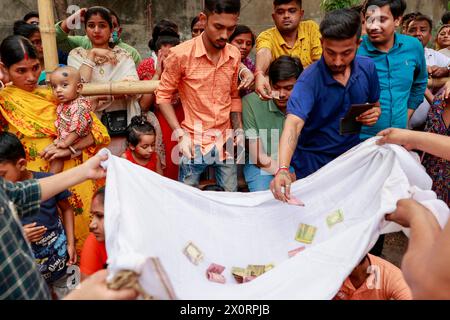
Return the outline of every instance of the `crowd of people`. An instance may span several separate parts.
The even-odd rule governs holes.
[[[241,0],[205,0],[204,9],[191,22],[192,39],[182,41],[177,23],[164,18],[155,25],[149,44],[150,56],[143,60],[136,49],[122,41],[121,15],[105,7],[84,8],[54,25],[60,66],[48,76],[44,70],[44,59],[38,14],[32,12],[13,24],[12,35],[2,40],[0,48],[0,299],[133,299],[138,295],[132,289],[113,291],[106,286],[107,257],[104,228],[105,172],[99,165],[104,156],[94,155],[106,146],[113,154],[168,178],[193,187],[216,191],[271,191],[277,200],[289,202],[291,184],[310,175],[365,140],[379,136],[378,144],[394,143],[419,152],[423,165],[432,179],[436,196],[450,206],[450,110],[447,106],[450,88],[450,23],[450,13],[445,13],[432,42],[435,25],[431,18],[419,12],[405,13],[407,9],[405,0],[366,0],[359,6],[327,12],[320,24],[305,19],[301,0],[273,0],[273,27],[257,35],[240,20]],[[344,282],[335,300],[405,300],[415,298],[450,298],[450,274],[446,268],[450,255],[450,223],[442,231],[430,211],[412,199],[398,201],[398,209],[385,218],[411,229],[409,248],[403,259],[402,270],[380,257],[384,240],[383,236]],[[83,84],[158,79],[159,85],[155,92],[137,95],[82,96]],[[358,130],[343,134],[341,120],[355,106],[365,107],[354,119]],[[77,265],[81,271],[81,290],[71,290],[70,267]],[[69,34],[76,20],[84,23],[86,36],[74,36]],[[378,265],[380,287],[372,288],[369,268]]]

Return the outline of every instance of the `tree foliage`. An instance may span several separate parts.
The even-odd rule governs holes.
[[[338,9],[348,8],[361,3],[361,0],[321,0],[321,9],[326,12],[332,11]]]

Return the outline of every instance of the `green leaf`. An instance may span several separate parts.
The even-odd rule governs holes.
[[[321,2],[320,6],[323,11],[327,12],[339,9],[348,8],[360,4],[361,0],[321,0]]]

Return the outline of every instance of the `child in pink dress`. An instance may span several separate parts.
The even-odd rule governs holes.
[[[78,153],[73,146],[76,143],[82,138],[87,136],[91,132],[92,126],[91,106],[90,101],[80,95],[82,88],[81,78],[78,70],[72,67],[60,67],[51,74],[50,81],[54,95],[58,102],[57,111],[57,118],[55,122],[58,136],[53,145],[60,149],[69,149],[73,155]],[[50,162],[50,172],[55,173],[60,173],[63,169],[65,159],[55,159]]]

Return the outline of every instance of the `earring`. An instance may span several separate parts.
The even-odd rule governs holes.
[[[5,87],[4,83],[2,83],[4,82],[0,80],[0,90],[4,89]]]

